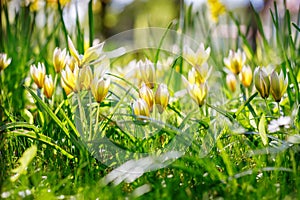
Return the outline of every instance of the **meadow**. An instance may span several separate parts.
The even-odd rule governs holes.
[[[56,1],[19,1],[1,1],[0,22],[0,199],[206,199],[299,199],[300,180],[298,176],[300,171],[300,66],[300,14],[289,9],[286,0],[282,3],[275,1],[263,11],[249,5],[240,12],[218,1],[208,0],[204,6],[197,8],[179,1],[178,16],[161,27],[151,26],[151,21],[144,27],[135,27],[104,37],[106,29],[115,19],[111,13],[101,15],[104,9],[102,1],[85,1],[86,12],[82,21],[82,12],[75,1],[60,0]],[[96,11],[103,17],[100,21]],[[155,13],[159,19],[161,13]]]

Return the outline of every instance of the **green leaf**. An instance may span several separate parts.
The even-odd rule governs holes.
[[[62,153],[64,155],[71,159],[75,157],[74,156],[67,152],[63,149],[54,143],[53,143],[51,138],[46,136],[42,134],[37,133],[33,131],[29,131],[21,129],[18,130],[10,131],[6,133],[6,135],[12,137],[19,136],[23,136],[40,141],[54,148],[58,151]]]
[[[37,149],[36,145],[34,145],[29,148],[25,150],[26,151],[22,154],[21,158],[18,159],[18,162],[20,165],[14,169],[12,169],[12,172],[15,173],[14,175],[10,177],[10,181],[14,182],[22,175],[27,173],[27,169],[29,165],[33,159],[36,155],[37,153]]]
[[[69,139],[70,137],[70,135],[68,130],[65,126],[60,120],[52,111],[47,104],[44,103],[30,88],[26,87],[25,87],[29,92],[32,96],[39,104],[50,116],[63,131],[68,137]]]
[[[266,132],[266,121],[264,113],[261,117],[260,122],[259,120],[258,130],[261,137],[262,141],[265,146],[268,144],[268,140]]]

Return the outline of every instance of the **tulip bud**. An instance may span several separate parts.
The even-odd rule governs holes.
[[[288,81],[286,77],[286,79],[284,79],[284,75],[282,70],[281,69],[279,76],[278,73],[274,70],[271,75],[270,77],[271,93],[273,97],[276,102],[280,102],[281,99],[286,90],[288,85]]]
[[[44,82],[46,71],[45,67],[43,63],[38,63],[38,64],[37,68],[36,65],[31,65],[30,68],[30,73],[32,77],[33,80],[38,87],[39,89],[43,88]]]
[[[153,108],[154,95],[152,90],[143,83],[140,89],[139,90],[139,97],[143,99],[144,99],[144,100],[147,104],[149,108],[149,111],[152,112]]]
[[[49,100],[52,96],[54,91],[54,87],[53,80],[51,75],[46,75],[44,83],[44,93],[45,95]]]
[[[8,67],[8,66],[11,62],[11,58],[7,58],[7,54],[3,53],[0,53],[0,72],[6,68]]]
[[[149,117],[150,115],[148,104],[143,100],[145,99],[139,98],[137,100],[136,99],[132,105],[134,115],[139,116]],[[144,119],[140,117],[140,118],[138,117],[137,119],[145,121],[145,119]]]
[[[254,80],[255,86],[258,91],[260,94],[262,98],[268,98],[270,90],[270,82],[269,77],[265,71],[262,68],[258,67],[257,67],[254,72]]]
[[[251,85],[252,79],[252,71],[250,67],[251,66],[243,66],[241,73],[239,75],[240,80],[244,87],[249,87]]]
[[[199,85],[195,84],[188,84],[188,89],[187,87],[188,92],[193,100],[201,107],[204,103],[205,99],[207,95],[208,89],[206,83],[204,83]]]
[[[100,103],[104,100],[108,93],[110,84],[110,79],[103,80],[105,79],[102,76],[100,79],[96,78],[94,78],[93,82],[92,80],[91,89],[92,94],[97,102]]]
[[[235,75],[239,74],[246,61],[246,56],[244,52],[241,52],[241,51],[239,48],[237,52],[235,52],[231,50],[230,49],[229,56],[223,60],[226,67],[231,70],[231,72],[235,74]]]
[[[155,72],[154,65],[151,61],[147,60],[145,62],[139,61],[138,64],[141,74],[142,80],[150,89],[152,89],[154,88],[155,76]]]
[[[166,107],[167,107],[169,99],[170,94],[169,93],[167,86],[164,84],[160,84],[157,89],[156,93],[155,94],[155,103],[157,107],[160,114],[162,114]]]
[[[236,81],[237,83],[235,75],[231,73],[229,73],[228,75],[227,73],[226,79],[226,83],[229,89],[233,92],[235,92],[236,88]]]
[[[87,67],[83,67],[79,72],[78,82],[76,83],[77,85],[78,90],[89,90],[90,88],[90,87],[92,80],[93,74],[91,69],[90,66],[85,66]]]
[[[65,92],[67,96],[73,91],[72,88],[71,88],[66,84],[62,78],[61,79],[61,85]]]
[[[78,77],[79,69],[77,66],[75,67],[74,71],[71,71],[71,70],[69,66],[66,66],[64,70],[62,70],[61,75],[61,77],[63,81],[63,83],[73,91],[76,92],[78,92],[79,89],[77,85],[76,85]]]
[[[66,49],[61,50],[61,49],[56,47],[54,51],[53,58],[53,63],[55,70],[56,73],[60,73],[63,68],[64,70],[64,68],[66,64],[66,56],[67,54]]]

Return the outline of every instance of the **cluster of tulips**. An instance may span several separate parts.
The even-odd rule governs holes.
[[[260,93],[261,97],[265,99],[269,97],[270,91],[276,103],[280,101],[284,94],[287,88],[288,84],[288,80],[284,76],[282,68],[278,74],[275,67],[271,66],[265,67],[259,66],[255,68],[254,73],[254,82],[256,90]],[[236,52],[230,50],[228,58],[224,58],[224,63],[228,70],[226,80],[227,85],[232,92],[236,91],[237,75],[243,87],[247,88],[252,84],[253,74],[250,66],[245,65],[246,61],[246,57],[245,53],[239,50]],[[271,73],[266,72],[270,71]]]
[[[103,74],[95,73],[92,72],[91,65],[95,66],[100,64],[103,58],[102,54],[103,42],[87,49],[83,55],[80,55],[75,48],[71,39],[68,37],[68,43],[71,55],[68,54],[66,49],[61,50],[60,48],[55,48],[53,56],[53,64],[56,74],[61,73],[61,85],[67,95],[73,92],[77,93],[84,90],[91,90],[92,93],[95,99],[98,103],[102,102],[108,93],[110,83],[110,79],[103,76]],[[31,65],[30,70],[31,75],[33,80],[39,89],[43,89],[45,96],[50,99],[52,97],[55,85],[51,75],[46,75],[45,67],[43,63],[38,63],[38,65]]]

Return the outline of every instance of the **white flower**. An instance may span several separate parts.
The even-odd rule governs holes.
[[[279,129],[282,128],[289,128],[291,123],[291,118],[288,116],[283,116],[279,117],[276,121],[276,119],[272,120],[268,126],[268,129],[269,133],[273,133],[281,130]]]

